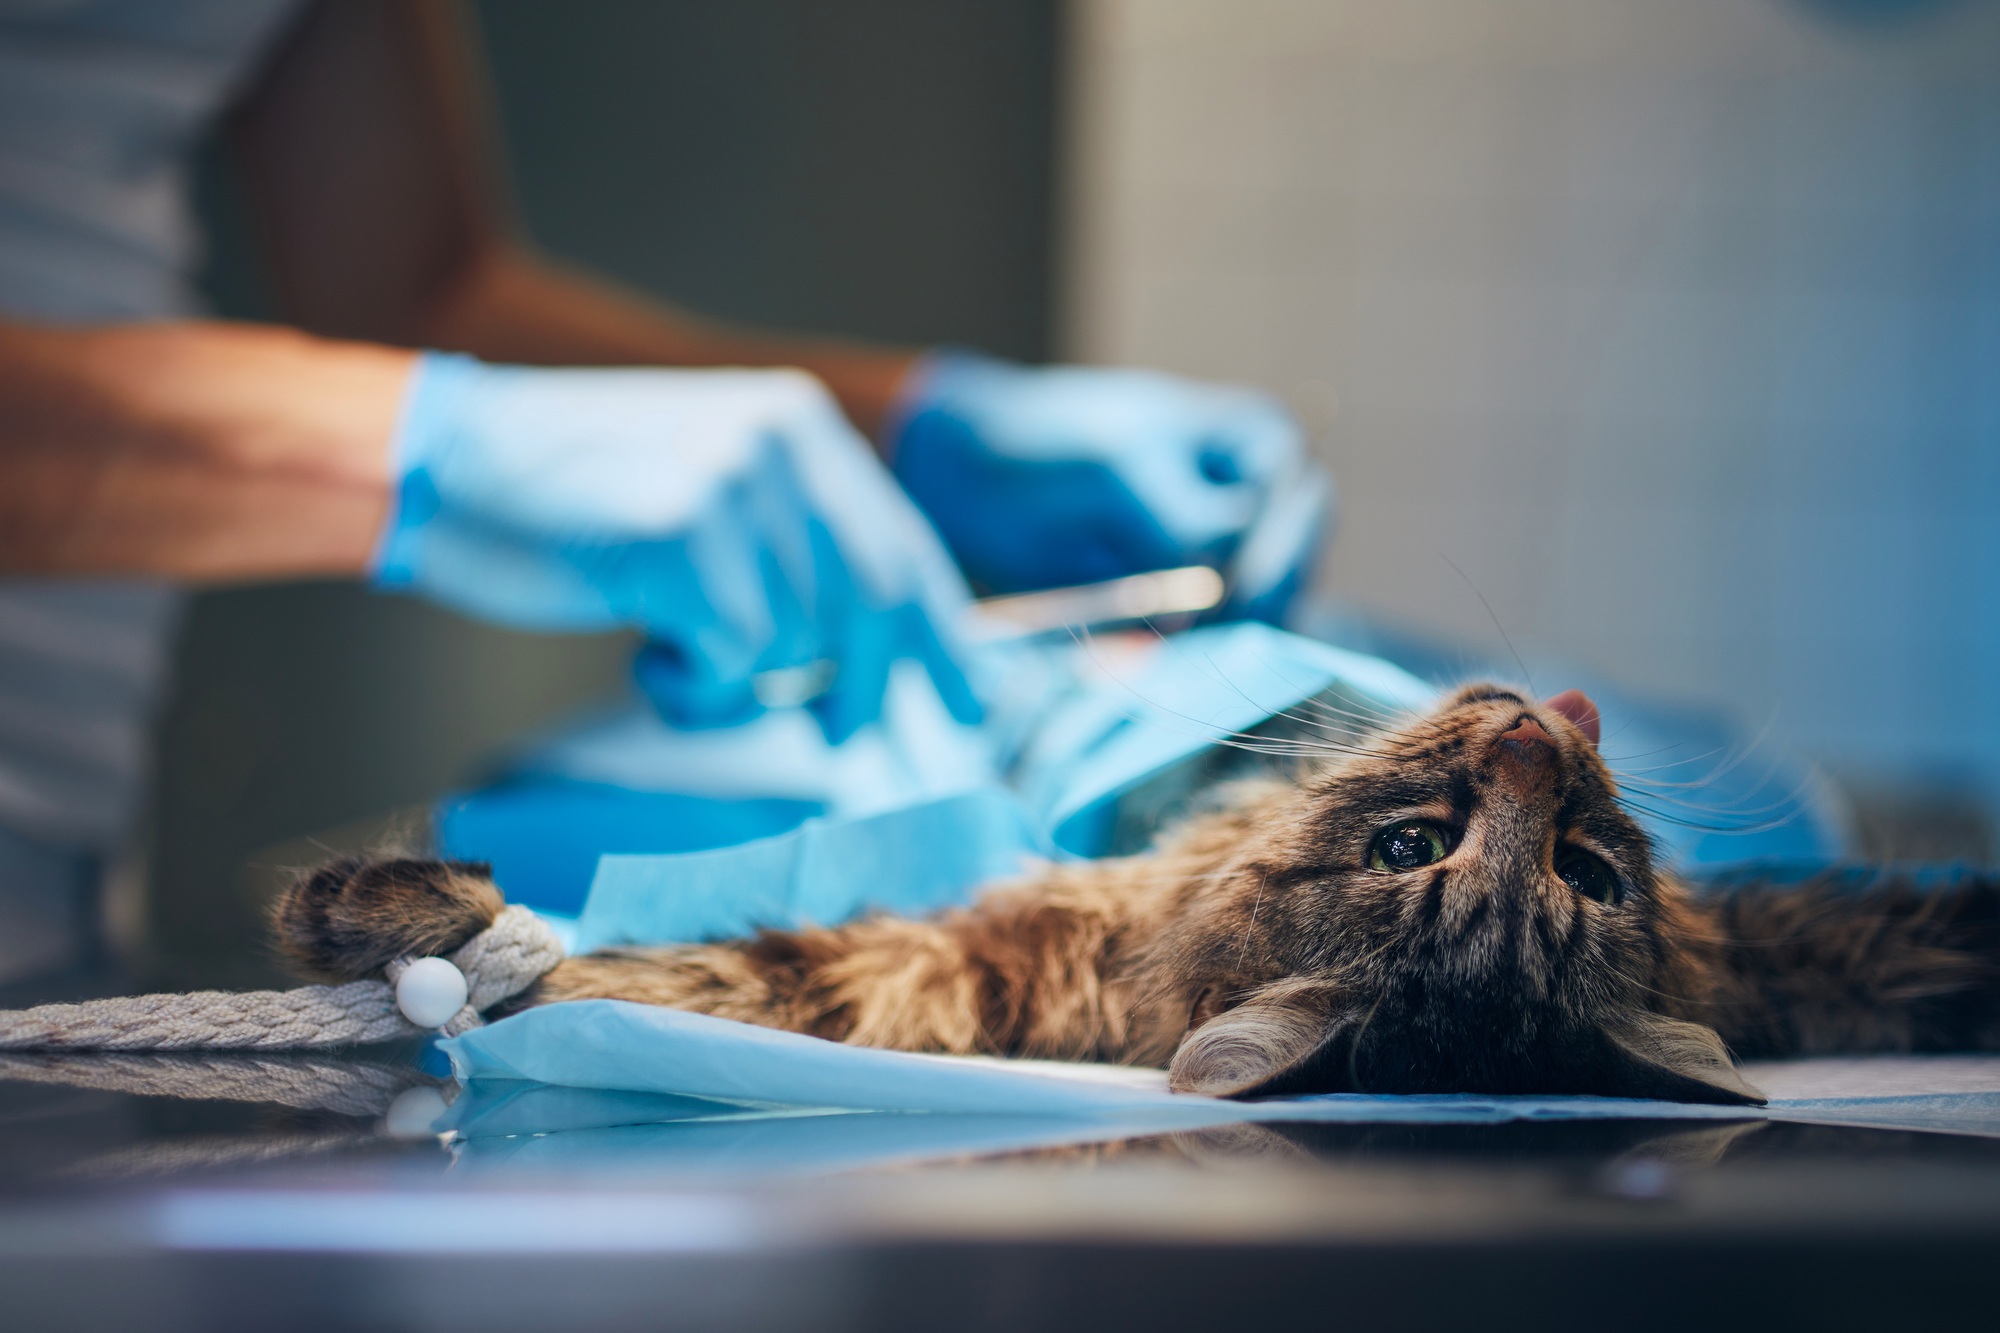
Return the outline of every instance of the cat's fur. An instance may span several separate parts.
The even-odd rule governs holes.
[[[565,961],[510,1007],[586,998],[633,999],[883,1048],[1168,1065],[1175,1088],[1227,1095],[1309,1090],[1586,1093],[1729,1102],[1758,1100],[1724,1047],[1743,1055],[2000,1048],[2000,889],[1982,879],[1927,893],[1892,878],[1863,890],[1826,880],[1699,897],[1659,870],[1596,750],[1596,711],[1574,692],[1543,704],[1507,688],[1479,685],[1294,782],[1268,785],[1173,832],[1149,855],[1051,867],[1033,879],[992,888],[969,907],[922,920],[879,917],[703,945],[610,951]],[[277,911],[280,945],[311,973],[333,977],[363,976],[399,954],[441,952],[481,929],[500,904],[483,866],[418,860],[344,861],[301,878]],[[1369,866],[1379,832],[1417,818],[1453,831],[1449,852],[1433,866],[1400,871]],[[1592,853],[1615,873],[1620,898],[1611,906],[1583,896],[1557,875],[1558,856]]]

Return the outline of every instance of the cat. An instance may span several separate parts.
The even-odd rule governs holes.
[[[1702,896],[1662,871],[1600,755],[1597,708],[1577,690],[1540,702],[1516,689],[1478,683],[1283,782],[1239,787],[1219,809],[1188,819],[1146,854],[1051,866],[929,919],[872,916],[829,928],[774,929],[731,941],[603,952],[566,960],[501,1012],[564,1000],[610,998],[658,1004],[875,1047],[1165,1066],[1174,1090],[1233,1097],[1326,1091],[1587,1094],[1732,1104],[1761,1102],[1731,1056],[2000,1048],[2000,884],[1978,877],[1929,893],[1892,874],[1858,889],[1836,875]],[[399,955],[445,952],[485,927],[503,903],[484,865],[431,860],[346,858],[299,877],[273,917],[280,948],[306,973],[331,980],[366,976]]]

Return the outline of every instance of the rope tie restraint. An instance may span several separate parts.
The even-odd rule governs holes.
[[[0,1012],[0,1050],[148,1050],[295,1049],[372,1043],[432,1031],[455,1035],[483,1024],[482,1012],[523,991],[563,960],[564,949],[549,928],[525,907],[508,906],[480,933],[446,957],[396,959],[383,968],[385,980],[366,979],[338,985],[315,985],[285,991],[201,992],[110,998]]]

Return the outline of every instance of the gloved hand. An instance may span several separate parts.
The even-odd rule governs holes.
[[[1251,544],[1258,545],[1262,577],[1296,585],[1297,567],[1311,556],[1325,499],[1324,477],[1308,460],[1298,425],[1277,402],[1255,391],[1196,383],[1156,372],[1078,367],[1035,369],[962,353],[939,353],[919,364],[891,424],[891,455],[896,475],[935,524],[975,585],[1000,594],[1095,581],[1196,562],[1224,568]],[[1251,543],[1248,536],[1276,506],[1283,531]],[[1276,558],[1290,567],[1271,572],[1273,545],[1288,545]]]
[[[951,645],[968,594],[947,552],[818,381],[797,371],[552,370],[486,365],[467,357],[425,354],[412,376],[395,444],[399,499],[373,563],[378,586],[410,589],[476,616],[521,629],[570,632],[636,625],[650,640],[637,665],[640,683],[670,722],[716,726],[761,712],[756,685],[765,672],[832,672],[830,684],[811,704],[836,743],[878,714],[891,665],[905,656],[923,662],[952,713],[969,722],[980,712]]]

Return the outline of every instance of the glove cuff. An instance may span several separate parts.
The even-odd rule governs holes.
[[[456,441],[461,404],[484,366],[470,355],[426,351],[420,355],[407,380],[391,445],[391,465],[396,479],[387,516],[366,570],[370,583],[379,588],[404,588],[416,581],[420,531],[440,511],[441,503],[431,467]]]

